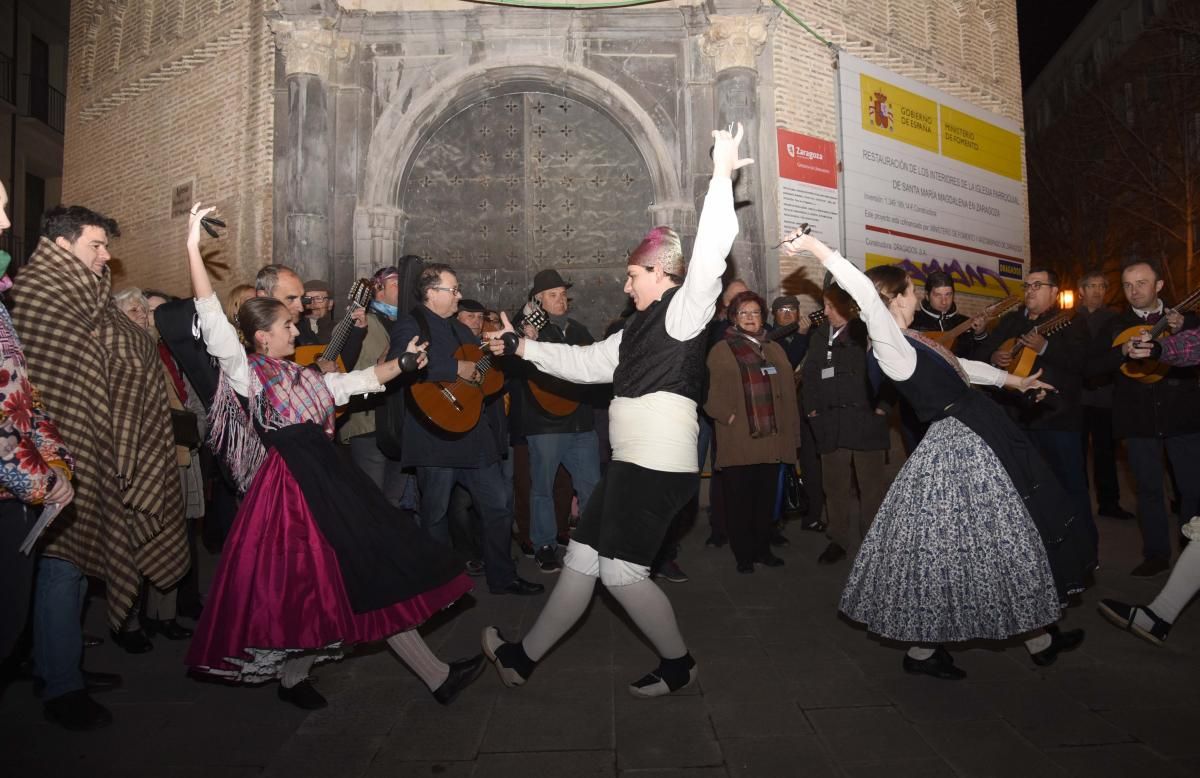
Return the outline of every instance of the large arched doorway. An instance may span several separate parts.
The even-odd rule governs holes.
[[[555,267],[574,285],[572,316],[584,322],[596,337],[624,309],[623,280],[625,258],[648,227],[647,208],[654,202],[654,186],[645,162],[632,141],[609,116],[582,102],[556,94],[525,91],[489,96],[454,114],[431,134],[415,154],[399,193],[400,206],[406,217],[403,251],[456,267],[465,295],[510,312],[524,303],[537,271]]]

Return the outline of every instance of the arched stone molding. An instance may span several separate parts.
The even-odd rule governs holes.
[[[685,233],[695,230],[695,207],[690,193],[684,191],[675,154],[647,110],[617,84],[592,71],[564,62],[552,65],[533,64],[525,60],[501,59],[454,71],[414,96],[410,90],[399,90],[380,115],[369,146],[363,195],[355,212],[355,264],[365,266],[368,262],[397,257],[404,238],[404,220],[399,208],[403,186],[418,150],[448,117],[485,98],[532,91],[561,95],[581,102],[608,116],[624,131],[641,156],[652,179],[654,202],[647,207],[647,227],[652,226],[652,216],[671,215],[678,221],[670,224]],[[396,213],[398,221],[387,230],[365,230],[370,214],[377,214],[382,210]]]

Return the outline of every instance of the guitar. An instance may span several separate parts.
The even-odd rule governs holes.
[[[559,393],[575,385],[538,371],[527,382],[527,386],[535,401],[541,409],[552,416],[565,417],[574,412],[580,405],[580,401]],[[520,324],[529,324],[540,332],[549,322],[549,317],[537,302],[530,302],[524,309]]]
[[[475,427],[481,416],[484,399],[502,390],[504,381],[503,373],[492,365],[492,353],[483,351],[478,344],[468,343],[460,345],[453,355],[456,360],[474,362],[479,381],[469,381],[457,376],[454,381],[412,383],[409,387],[410,397],[430,422],[446,432],[460,434],[468,432]]]
[[[799,327],[797,322],[793,322],[792,324],[781,326],[769,332],[766,339],[769,341],[778,341],[791,335],[797,331]],[[818,309],[806,315],[810,321],[812,326],[816,326],[820,324],[825,320],[826,316],[823,309]]]
[[[1152,326],[1141,324],[1126,328],[1113,339],[1112,347],[1120,346],[1143,332],[1149,332],[1152,340],[1162,337],[1168,327],[1166,313],[1170,310],[1182,313],[1197,307],[1200,302],[1200,287],[1173,308],[1164,310],[1164,315]],[[1127,361],[1121,365],[1120,369],[1123,374],[1142,383],[1152,384],[1162,380],[1171,367],[1155,359]]]
[[[1009,352],[1012,358],[1006,372],[1021,377],[1028,377],[1033,371],[1033,366],[1038,356],[1037,352],[1021,344],[1018,336],[1004,341],[997,350]],[[1074,311],[1068,310],[1035,325],[1029,332],[1034,332],[1046,337],[1063,329],[1070,324],[1074,316]]]
[[[974,322],[974,316],[970,318],[949,330],[943,331],[933,331],[921,332],[924,336],[940,344],[948,350],[952,349],[957,338],[971,328]],[[981,314],[985,321],[989,321],[1001,315],[1021,303],[1023,297],[1017,296],[1010,296],[985,308]]]
[[[318,359],[336,362],[338,371],[344,373],[348,371],[340,355],[354,326],[353,317],[354,312],[367,307],[374,293],[374,284],[369,279],[359,279],[353,285],[348,296],[347,310],[341,321],[336,325],[331,335],[329,344],[297,346],[292,360],[303,366],[314,365]]]

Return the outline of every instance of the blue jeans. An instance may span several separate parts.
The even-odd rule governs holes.
[[[48,557],[40,557],[36,573],[33,624],[33,643],[35,672],[46,684],[43,698],[49,700],[84,687],[81,665],[83,646],[81,621],[87,587],[86,580],[81,570],[74,564],[64,560]]]
[[[557,523],[554,513],[553,487],[556,473],[560,463],[571,476],[573,485],[579,501],[581,514],[599,479],[599,444],[595,431],[569,433],[532,434],[527,436],[530,460],[531,490],[530,496],[531,516],[530,540],[536,549],[556,545]]]
[[[1145,558],[1169,559],[1171,555],[1170,529],[1163,486],[1164,480],[1163,447],[1169,458],[1181,491],[1180,524],[1185,523],[1200,512],[1200,432],[1164,438],[1125,438],[1128,460],[1135,480],[1137,493],[1137,510],[1143,537],[1143,553]]]
[[[462,485],[470,495],[482,523],[481,548],[488,586],[493,589],[500,589],[512,583],[517,577],[516,568],[511,556],[511,536],[512,514],[507,508],[508,492],[504,483],[500,462],[475,468],[417,467],[417,476],[420,493],[420,521],[432,538],[448,546],[451,542],[447,517],[452,489],[456,483]]]

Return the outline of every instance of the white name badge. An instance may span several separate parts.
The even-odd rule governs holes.
[[[820,376],[822,380],[834,378],[835,372],[835,368],[831,366],[832,367],[822,368]]]
[[[777,369],[773,366],[767,366],[761,369],[761,373],[764,375],[773,375],[777,374]]]

